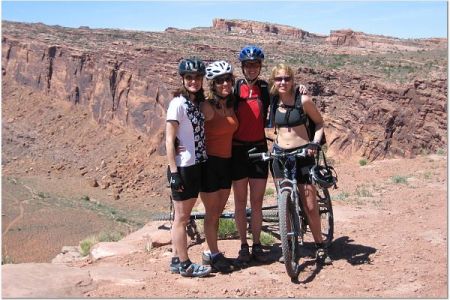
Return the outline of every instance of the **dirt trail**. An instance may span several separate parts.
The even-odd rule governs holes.
[[[335,214],[335,238],[330,253],[333,264],[320,269],[315,266],[311,256],[307,256],[303,264],[304,268],[297,283],[291,283],[285,272],[284,265],[276,261],[281,253],[279,241],[266,249],[273,261],[267,264],[251,266],[228,275],[214,274],[209,278],[191,279],[172,274],[167,269],[170,257],[169,246],[155,248],[151,251],[98,261],[93,265],[114,264],[147,274],[143,280],[132,285],[121,285],[107,281],[85,295],[89,297],[175,297],[179,298],[236,297],[275,298],[334,297],[404,297],[412,298],[447,297],[447,203],[446,156],[430,155],[407,160],[398,159],[373,162],[361,168],[355,160],[337,163],[340,177],[339,189],[332,191]],[[233,240],[220,240],[219,245],[228,257],[236,257],[239,241]],[[199,261],[202,245],[195,244],[190,248],[191,260]],[[307,243],[307,254],[312,255],[312,244]]]

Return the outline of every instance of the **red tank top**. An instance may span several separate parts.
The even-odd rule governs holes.
[[[223,158],[230,158],[231,156],[232,138],[234,133],[238,127],[238,123],[237,119],[234,115],[225,117],[215,112],[213,117],[210,121],[205,121],[205,135],[206,151],[208,155],[215,156]]]
[[[236,140],[246,142],[254,142],[264,140],[265,138],[263,115],[261,96],[261,92],[258,86],[255,85],[250,88],[247,84],[241,84],[239,96],[245,101],[239,101],[236,114],[239,122],[239,126],[233,137]]]

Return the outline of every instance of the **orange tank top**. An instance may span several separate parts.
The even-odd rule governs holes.
[[[231,156],[232,143],[233,133],[237,130],[238,126],[238,121],[235,115],[231,116],[222,116],[215,111],[213,118],[209,121],[205,121],[205,130],[206,150],[208,155],[215,156],[223,158],[230,158]]]

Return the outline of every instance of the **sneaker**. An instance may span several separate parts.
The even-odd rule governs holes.
[[[179,271],[179,273],[184,277],[203,277],[209,275],[211,272],[211,268],[193,263],[191,263],[187,268],[183,268],[180,264]]]
[[[261,244],[253,244],[252,249],[252,255],[254,259],[258,262],[267,262],[267,257],[262,248]]]
[[[328,255],[327,249],[325,248],[317,248],[316,253],[316,262],[321,265],[328,265],[332,264],[332,260],[331,259]]]
[[[241,246],[241,251],[240,249],[238,257],[237,259],[239,262],[246,263],[250,262],[251,258],[250,252],[249,250],[249,246],[246,244]]]
[[[171,273],[178,274],[180,273],[179,269],[181,265],[180,266],[180,261],[178,257],[173,257],[169,266],[169,269]]]
[[[234,268],[230,260],[221,253],[216,254],[211,260],[211,266],[213,270],[222,273],[230,273],[234,271]]]
[[[205,265],[211,265],[211,253],[209,252],[202,252],[202,264]]]

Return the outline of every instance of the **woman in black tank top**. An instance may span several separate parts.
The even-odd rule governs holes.
[[[283,64],[278,64],[272,71],[270,81],[271,87],[270,92],[274,97],[272,98],[279,101],[272,106],[275,111],[271,112],[276,130],[276,138],[273,146],[275,151],[280,152],[304,147],[308,147],[309,158],[300,158],[297,162],[297,172],[296,177],[300,194],[309,222],[310,227],[317,247],[316,259],[320,262],[330,263],[331,262],[324,248],[321,232],[321,226],[315,186],[311,182],[309,175],[309,170],[315,165],[314,156],[317,152],[317,148],[314,144],[318,145],[322,138],[323,132],[323,119],[316,107],[310,96],[304,95],[300,97],[296,97],[296,91],[294,83],[294,73],[290,67]],[[279,179],[284,176],[281,164],[274,160],[272,165],[274,177]],[[313,139],[310,140],[306,126],[307,117],[309,117],[316,125]]]

